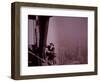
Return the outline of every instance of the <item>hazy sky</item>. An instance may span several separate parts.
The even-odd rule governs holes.
[[[77,17],[51,17],[49,23],[48,36],[47,40],[47,44],[51,43],[50,42],[54,43],[56,50],[56,52],[58,56],[63,54],[68,53],[71,55],[74,53],[75,56],[76,49],[79,48],[78,51],[79,51],[77,55],[76,53],[76,57],[78,55],[86,55],[84,56],[86,59],[87,55],[86,57],[87,53],[87,18]]]

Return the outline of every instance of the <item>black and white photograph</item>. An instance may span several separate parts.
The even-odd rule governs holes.
[[[72,17],[54,16],[42,16],[28,15],[28,66],[42,66],[59,65],[68,65],[87,64],[88,62],[88,44],[87,45],[88,39],[87,40],[88,34],[88,18],[86,17]]]

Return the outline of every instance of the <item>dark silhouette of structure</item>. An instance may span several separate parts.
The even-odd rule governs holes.
[[[36,25],[34,31],[35,29],[36,43],[32,45],[31,44],[31,49],[29,46],[28,49],[28,66],[42,66],[43,61],[44,62],[47,62],[47,63],[51,65],[49,62],[48,63],[49,60],[50,61],[55,57],[53,55],[54,53],[51,54],[51,52],[53,52],[54,51],[54,47],[53,49],[52,47],[53,50],[50,50],[52,49],[50,47],[55,45],[52,44],[54,43],[50,43],[50,45],[48,47],[48,51],[50,51],[50,53],[47,54],[45,52],[45,48],[47,39],[48,27],[50,16],[39,16],[29,15],[28,18],[28,20],[31,19],[36,21]],[[47,60],[45,60],[46,58],[46,56],[48,56],[48,61],[45,61]],[[38,33],[37,31],[38,29]]]

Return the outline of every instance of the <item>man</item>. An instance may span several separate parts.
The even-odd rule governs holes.
[[[51,65],[56,64],[55,57],[56,57],[55,54],[55,48],[53,43],[50,43],[46,48],[46,56],[48,60],[48,65]]]

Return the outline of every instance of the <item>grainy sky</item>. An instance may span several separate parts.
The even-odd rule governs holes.
[[[78,56],[82,57],[82,54],[84,58],[83,57],[83,61],[82,58],[81,58],[81,62],[82,60],[84,64],[86,60],[85,59],[87,59],[87,30],[88,32],[87,27],[87,20],[88,20],[87,18],[77,17],[51,17],[50,19],[48,33],[47,44],[51,43],[50,42],[54,43],[56,50],[56,55],[58,55],[58,59],[60,56],[60,59],[62,54],[66,54],[68,55],[69,53],[70,57],[72,54],[74,58],[74,56]],[[66,59],[64,60],[65,57],[63,57],[63,59],[67,65],[66,61],[69,59]],[[79,54],[74,54],[77,53]]]

